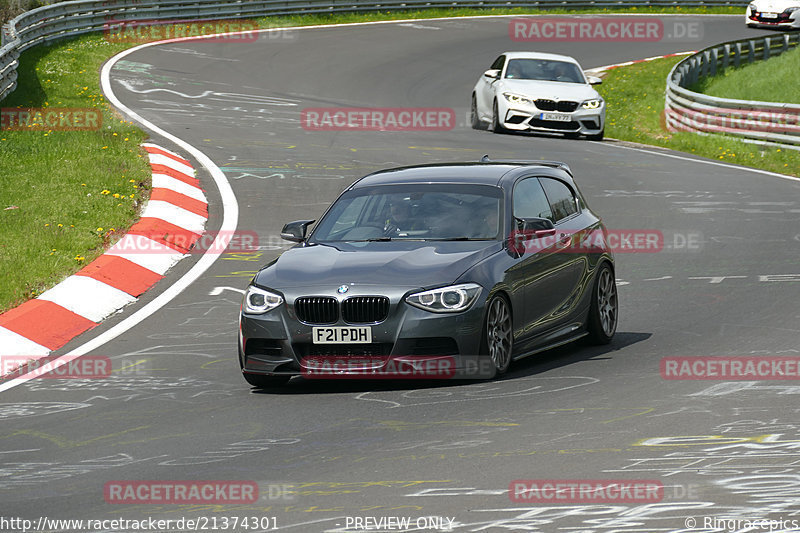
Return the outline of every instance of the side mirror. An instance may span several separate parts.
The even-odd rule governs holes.
[[[545,236],[554,235],[556,231],[553,223],[551,220],[544,218],[524,218],[518,219],[522,224],[521,234],[529,235],[533,238],[540,238]]]
[[[484,72],[483,76],[484,76],[491,79],[499,79],[501,70],[499,69],[489,69]]]
[[[285,224],[280,234],[281,238],[290,241],[299,243],[305,241],[307,228],[311,224],[315,222],[315,220],[299,220],[301,221],[296,221]]]
[[[525,243],[545,237],[555,235],[556,231],[552,221],[544,218],[519,218],[515,217],[519,229],[512,231],[508,241],[508,248],[515,257],[519,257],[529,250],[530,244]],[[547,245],[544,243],[539,243],[534,246],[534,250]]]
[[[602,79],[598,77],[594,76],[586,76],[587,80],[590,85],[597,85],[602,84]]]

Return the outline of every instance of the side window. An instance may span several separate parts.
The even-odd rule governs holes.
[[[541,184],[537,178],[527,178],[518,182],[514,188],[513,193],[513,215],[517,218],[547,218],[553,220],[550,205]]]
[[[539,178],[550,205],[552,212],[552,219],[554,223],[564,219],[578,212],[576,199],[571,189],[565,184],[559,180],[548,178]]]
[[[505,56],[501,55],[493,62],[490,68],[491,69],[495,69],[502,70],[503,67],[505,62]]]

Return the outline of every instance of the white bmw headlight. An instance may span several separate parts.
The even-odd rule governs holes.
[[[756,4],[755,3],[751,3],[750,5],[749,3],[749,9],[752,11],[757,11],[758,9]]]
[[[244,312],[252,314],[263,314],[277,307],[283,303],[283,297],[275,293],[250,285],[245,292],[243,307]]]
[[[604,100],[600,99],[592,99],[583,102],[582,107],[585,109],[597,109],[601,107]]]
[[[800,7],[794,6],[786,9],[783,11],[790,14],[800,10]]]
[[[517,94],[506,92],[502,94],[506,99],[508,101],[512,103],[523,104],[533,104],[532,100],[528,98]]]
[[[406,302],[416,307],[429,311],[438,313],[459,312],[468,309],[474,302],[482,289],[480,285],[472,283],[467,283],[414,293],[406,297]]]

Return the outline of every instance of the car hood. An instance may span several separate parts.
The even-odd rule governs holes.
[[[755,3],[759,11],[776,12],[783,12],[786,8],[800,6],[800,0],[758,0],[752,3]]]
[[[507,91],[537,99],[569,100],[580,101],[599,97],[599,95],[590,85],[574,83],[557,82],[534,80],[519,80],[503,79],[498,90],[498,94]]]
[[[501,250],[503,243],[496,241],[406,241],[374,242],[319,244],[295,247],[285,252],[275,261],[260,271],[254,279],[257,285],[278,290],[295,287],[323,287],[333,291],[343,284],[355,286],[368,285],[415,288],[442,285],[456,281],[461,274],[488,256]]]

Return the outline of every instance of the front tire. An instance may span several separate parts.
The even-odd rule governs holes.
[[[588,140],[597,141],[602,141],[604,137],[604,129],[597,134],[589,135],[587,137]]]
[[[503,375],[510,367],[513,344],[513,325],[510,305],[503,296],[498,295],[491,298],[488,304],[484,328],[484,340],[483,353],[489,356],[494,366],[497,375]]]
[[[589,339],[592,343],[602,345],[610,343],[616,331],[618,319],[618,296],[616,284],[613,272],[608,263],[604,262],[598,268],[593,289],[592,300],[589,313],[588,324]]]
[[[471,127],[477,130],[481,130],[485,129],[483,122],[480,119],[478,114],[476,97],[473,93],[471,104],[471,113],[470,117],[471,121]]]
[[[506,128],[504,128],[499,118],[498,108],[497,101],[493,100],[493,107],[491,128],[494,133],[502,133],[506,131]]]

